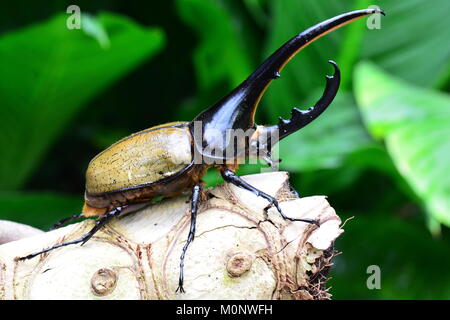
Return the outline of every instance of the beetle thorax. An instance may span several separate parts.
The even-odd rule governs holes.
[[[246,130],[239,128],[234,129],[230,128],[223,130],[218,129],[208,124],[204,125],[200,122],[194,122],[192,127],[194,140],[194,162],[198,164],[206,164],[210,165],[214,164],[237,163],[243,164],[250,159],[262,158],[266,160],[269,155],[270,158],[271,141],[279,141],[270,137],[273,132],[266,130],[265,126],[255,126]]]

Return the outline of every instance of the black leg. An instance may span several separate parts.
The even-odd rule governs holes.
[[[194,240],[195,234],[196,220],[198,209],[198,205],[202,188],[201,189],[201,185],[194,185],[191,200],[191,223],[187,241],[184,246],[180,258],[180,267],[179,284],[176,292],[184,293],[185,291],[183,287],[184,277],[183,271],[185,254],[190,243]]]
[[[53,250],[61,247],[73,244],[82,243],[82,245],[88,241],[94,234],[112,218],[122,212],[122,210],[126,208],[126,206],[121,206],[123,207],[118,207],[106,213],[98,218],[95,225],[93,229],[81,237],[77,239],[70,241],[65,242],[55,245],[54,246],[26,256],[18,259],[20,260],[24,260],[33,258],[39,255]]]
[[[57,229],[61,227],[65,224],[73,221],[79,218],[80,218],[84,217],[83,213],[79,213],[81,214],[78,214],[62,219],[56,223],[54,224],[50,230],[52,230]]]
[[[227,169],[221,171],[222,176],[226,182],[232,183],[238,187],[242,188],[251,192],[257,196],[261,197],[269,201],[270,203],[266,210],[271,206],[269,205],[274,205],[280,214],[283,218],[292,221],[300,221],[313,224],[319,225],[319,221],[312,219],[301,219],[291,218],[285,215],[280,208],[277,200],[273,197],[257,189],[246,182],[238,176],[231,170]]]

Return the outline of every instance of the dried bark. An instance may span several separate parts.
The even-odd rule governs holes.
[[[320,219],[320,227],[300,222],[284,221],[274,207],[264,212],[267,202],[246,191],[226,183],[208,191],[209,199],[201,203],[195,240],[188,249],[185,261],[185,294],[175,293],[178,284],[179,258],[189,230],[190,217],[188,195],[161,201],[139,211],[115,219],[108,224],[83,246],[74,245],[61,248],[27,261],[16,261],[19,257],[66,240],[78,238],[93,226],[93,220],[88,220],[53,231],[0,245],[0,299],[330,299],[325,284],[334,253],[333,242],[343,231],[340,227],[341,221],[324,196],[296,198],[290,190],[287,172],[273,172],[242,177],[256,187],[278,199],[285,214],[292,217]]]

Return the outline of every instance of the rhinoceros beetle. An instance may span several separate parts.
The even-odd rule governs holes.
[[[267,126],[255,125],[254,118],[256,108],[264,92],[272,80],[279,78],[281,69],[300,50],[320,37],[354,20],[375,13],[385,13],[376,9],[364,9],[345,13],[322,22],[300,33],[287,42],[262,63],[253,73],[236,88],[215,104],[201,113],[192,122],[174,122],[153,127],[131,135],[115,143],[92,159],[86,173],[85,202],[82,213],[60,221],[57,226],[78,218],[98,216],[94,228],[79,239],[65,242],[18,259],[29,259],[41,254],[67,245],[87,242],[99,229],[113,217],[142,208],[156,197],[173,197],[190,188],[192,192],[190,203],[191,207],[191,224],[187,241],[183,248],[180,259],[180,271],[178,291],[183,292],[183,269],[186,250],[194,238],[198,206],[202,191],[202,176],[213,166],[219,169],[224,180],[267,200],[269,208],[272,204],[284,219],[309,223],[319,225],[319,221],[308,219],[293,219],[284,214],[275,198],[255,188],[235,174],[235,170],[242,159],[261,158],[273,167],[274,161],[271,157],[271,147],[280,140],[312,122],[330,105],[338,91],[340,80],[340,72],[336,62],[329,61],[334,68],[334,75],[327,77],[323,95],[314,106],[305,111],[293,108],[291,120],[281,120],[277,125]],[[241,131],[242,135],[231,135],[237,131]]]

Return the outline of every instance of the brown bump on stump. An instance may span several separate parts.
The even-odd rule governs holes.
[[[253,260],[251,255],[247,253],[239,252],[230,257],[228,261],[226,266],[228,274],[232,277],[238,277],[247,272],[251,268],[252,264],[252,260]]]
[[[111,269],[107,268],[102,268],[97,270],[92,277],[91,282],[91,288],[93,293],[98,296],[104,296],[109,294],[115,289],[117,282],[117,275],[115,271]]]

